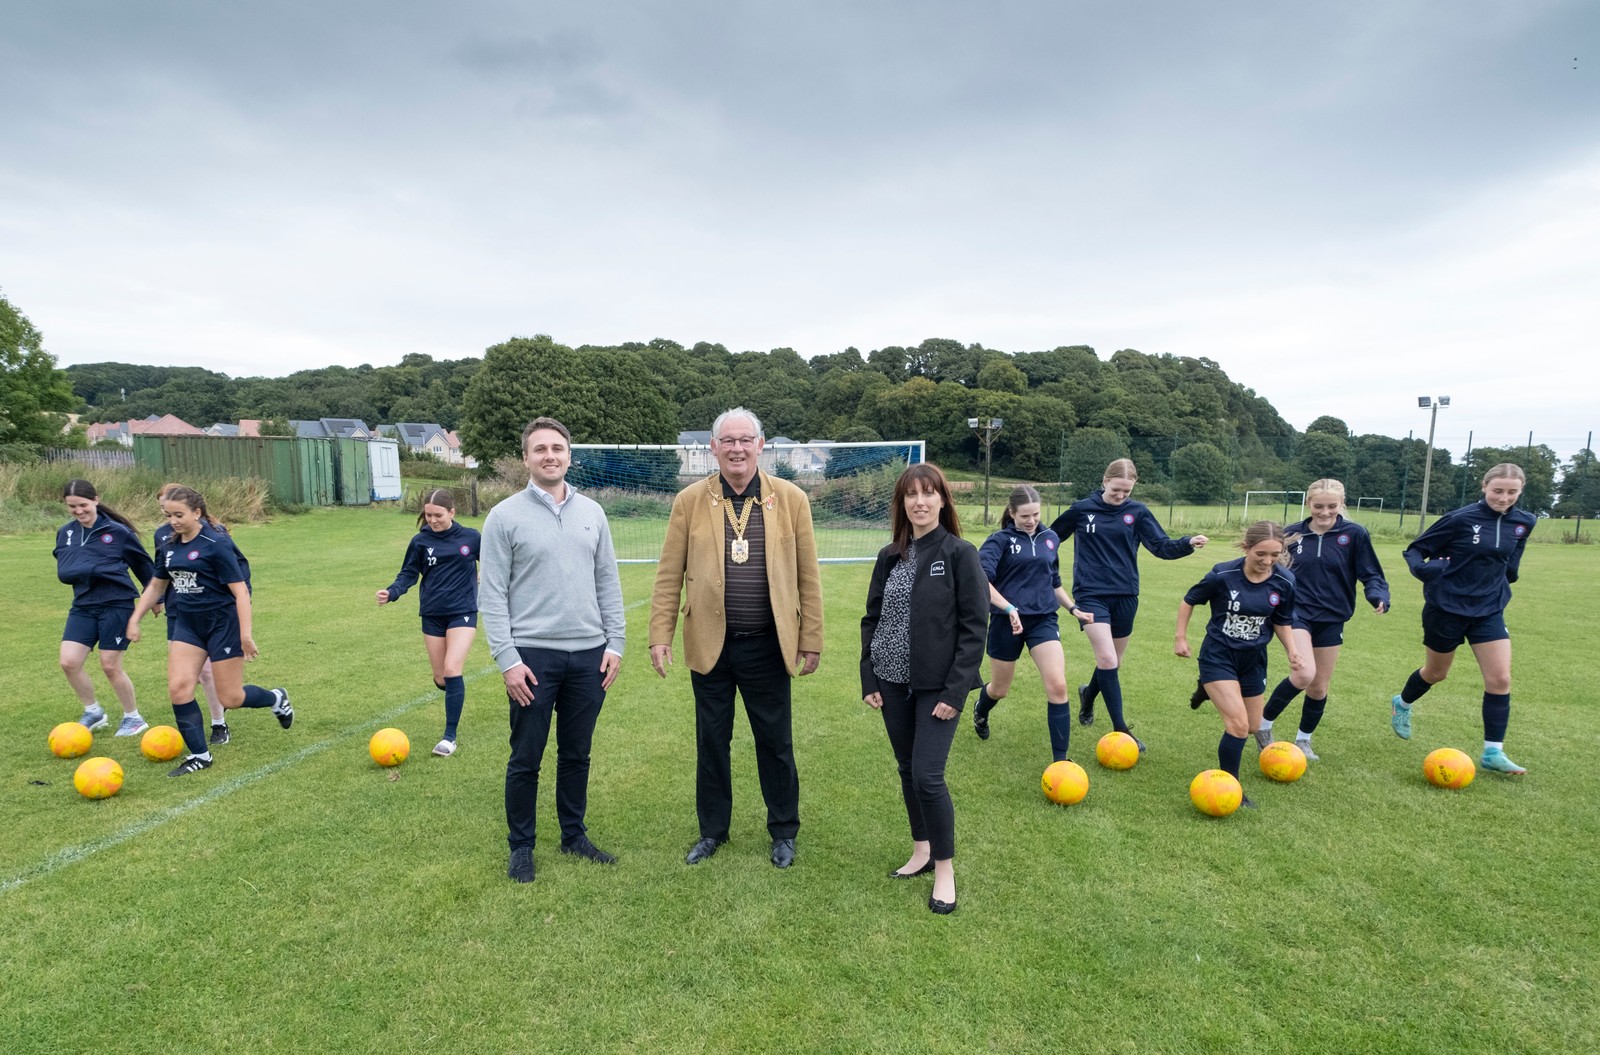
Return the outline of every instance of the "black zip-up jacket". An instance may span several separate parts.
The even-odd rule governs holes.
[[[982,684],[980,673],[988,622],[988,584],[975,546],[937,527],[916,541],[917,565],[911,599],[910,646],[913,691],[940,690],[940,701],[961,712],[969,693]],[[862,627],[861,681],[863,698],[879,690],[879,680],[871,667],[871,642],[880,618],[884,591],[889,572],[900,558],[890,545],[880,550],[873,570]]]

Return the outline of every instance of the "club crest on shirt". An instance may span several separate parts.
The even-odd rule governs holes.
[[[1526,531],[1525,525],[1516,525],[1514,528],[1514,536],[1520,537],[1524,535]]]
[[[1274,591],[1269,594],[1269,604],[1274,607],[1279,606],[1281,598],[1278,592]]]
[[[101,536],[102,543],[109,544],[113,543],[113,537],[110,533],[106,533]]]
[[[1055,547],[1055,540],[1051,539],[1046,539],[1045,544],[1047,548],[1053,550]]]
[[[1122,520],[1125,525],[1132,525],[1135,521],[1135,516],[1129,512],[1122,515]]]
[[[470,554],[470,546],[464,544],[460,546],[459,551],[461,555],[465,556]]]
[[[943,576],[946,572],[946,565],[944,560],[933,561],[928,571],[930,576]]]
[[[1336,539],[1337,544],[1341,546],[1348,546],[1350,543],[1350,536],[1347,534],[1340,534]]]
[[[190,550],[187,555],[187,559],[192,560],[197,560],[200,555],[198,550]]]

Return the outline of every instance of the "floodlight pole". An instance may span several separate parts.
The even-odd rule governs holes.
[[[1438,398],[1418,397],[1418,405],[1422,408],[1431,408],[1429,434],[1425,459],[1419,518],[1419,533],[1425,529],[1431,476],[1431,456],[1433,447],[1438,409],[1450,406],[1450,396],[1443,396]]]
[[[1001,430],[1003,423],[1001,418],[988,417],[986,418],[968,418],[968,426],[978,435],[984,446],[985,452],[984,509],[984,523],[987,527],[989,521],[990,483],[992,460],[992,446],[994,435]]]

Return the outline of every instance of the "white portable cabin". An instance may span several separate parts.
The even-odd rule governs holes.
[[[371,501],[400,501],[403,497],[403,491],[397,440],[373,438],[368,443],[371,477]]]

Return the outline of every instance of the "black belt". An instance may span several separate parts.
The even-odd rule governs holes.
[[[729,636],[736,639],[748,638],[766,635],[775,632],[775,626],[769,626],[757,630],[729,631]]]

